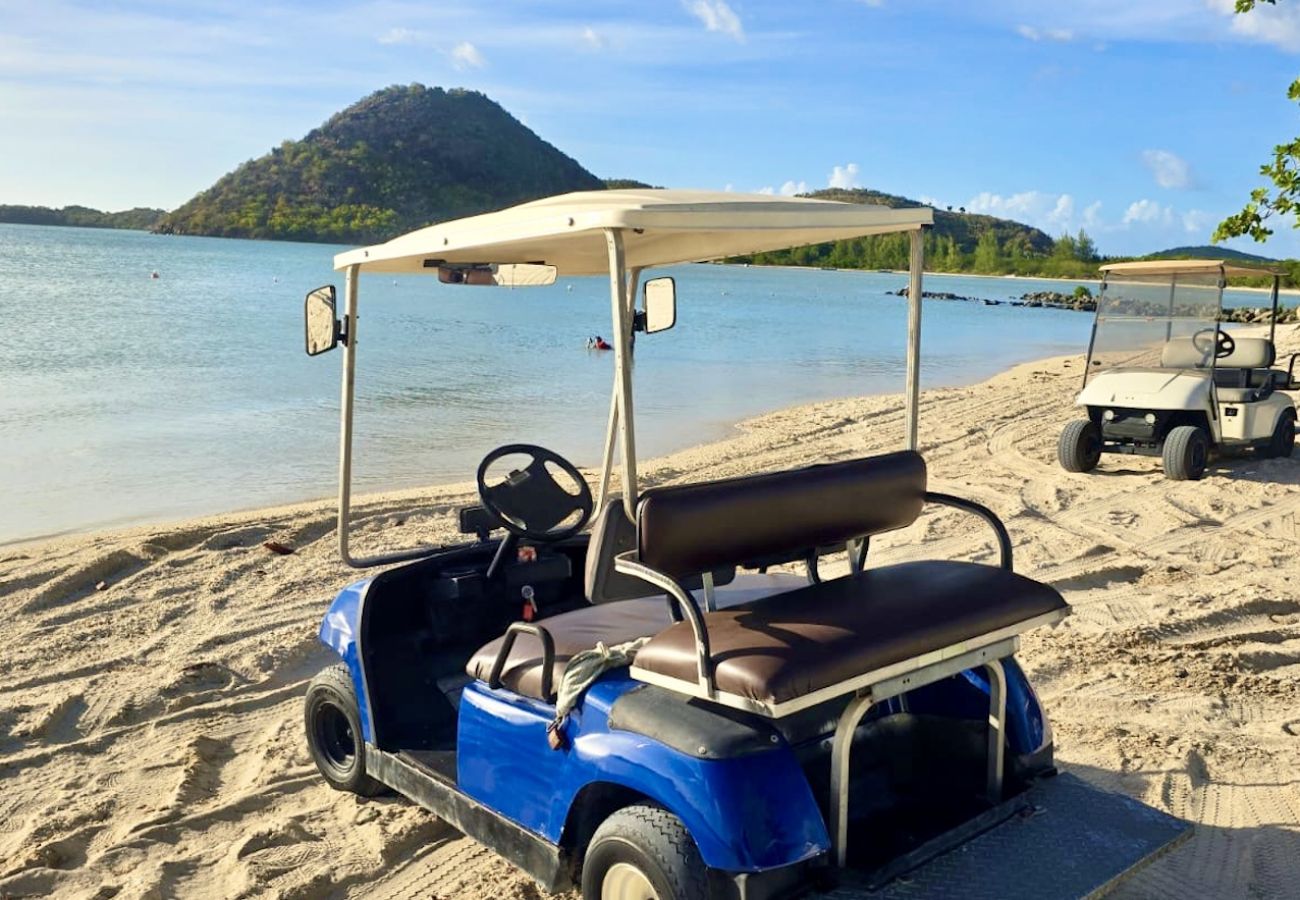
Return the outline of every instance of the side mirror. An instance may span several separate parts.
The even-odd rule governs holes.
[[[458,284],[515,287],[552,285],[557,279],[557,267],[539,264],[487,264],[485,265],[443,265],[438,267],[439,282],[446,284]]]
[[[637,317],[638,330],[651,334],[671,329],[675,326],[676,316],[675,282],[673,278],[665,276],[649,280],[644,284],[643,299],[643,310]]]
[[[334,285],[326,285],[308,293],[305,300],[305,346],[307,355],[312,356],[319,355],[334,349],[340,341],[342,329],[336,315],[336,293]]]

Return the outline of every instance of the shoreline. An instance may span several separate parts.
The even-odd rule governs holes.
[[[0,848],[0,896],[209,896],[214,882],[244,897],[380,897],[404,894],[478,900],[529,900],[537,889],[527,877],[414,805],[395,798],[364,802],[330,790],[316,772],[302,738],[302,697],[308,679],[336,660],[317,640],[320,621],[339,588],[374,574],[347,568],[337,559],[333,502],[325,500],[61,538],[0,551],[0,584],[9,638],[0,654],[0,770],[8,774]],[[1169,482],[1153,458],[1108,456],[1092,475],[1066,474],[1055,459],[1056,436],[1073,411],[1082,361],[1078,354],[1025,362],[968,386],[926,389],[921,395],[920,436],[930,489],[963,496],[994,509],[1015,541],[1016,571],[1058,589],[1074,611],[1059,627],[1029,633],[1017,654],[1051,720],[1060,769],[1193,822],[1191,838],[1128,877],[1119,897],[1285,896],[1300,876],[1300,858],[1283,851],[1300,838],[1300,743],[1293,738],[1300,695],[1300,562],[1294,552],[1294,519],[1300,512],[1300,459],[1218,461],[1203,482]],[[903,445],[903,395],[893,393],[801,404],[743,420],[723,439],[643,461],[644,486],[711,480],[886,453]],[[476,497],[471,483],[359,496],[354,509],[354,547],[365,553],[459,542],[455,509]],[[932,558],[996,562],[997,548],[983,521],[937,508],[907,529],[871,539],[872,565]],[[1279,333],[1282,354],[1300,351],[1300,327]],[[282,541],[294,552],[279,556],[263,544]]]
[[[43,534],[0,539],[0,558],[8,552],[42,544],[89,538],[102,534],[128,535],[154,533],[161,529],[184,529],[226,519],[242,521],[262,514],[275,515],[327,508],[337,513],[337,480],[330,487],[331,493],[293,499],[280,503],[243,505],[217,510],[197,510],[189,515],[132,518],[119,521],[77,526]],[[798,415],[801,411],[831,403],[845,403],[891,396],[897,391],[887,390],[870,393],[821,397],[778,406],[738,418],[719,421],[710,419],[679,429],[683,433],[695,429],[706,434],[703,440],[684,438],[664,452],[640,462],[642,466],[703,447],[726,441],[755,423],[773,415]],[[361,492],[354,491],[352,501],[354,510],[365,501],[392,502],[403,498],[414,499],[432,492],[447,490],[472,491],[476,488],[471,474],[464,478],[438,479],[411,485]],[[1008,363],[992,372],[976,372],[926,387],[927,391],[959,389],[975,386],[1025,365],[1051,362],[1059,357],[1050,356]],[[575,464],[595,483],[600,478],[600,464],[574,460]],[[616,464],[613,478],[617,481],[619,468]],[[903,376],[899,374],[900,389]]]

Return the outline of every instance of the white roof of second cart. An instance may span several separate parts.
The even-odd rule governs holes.
[[[605,229],[623,230],[626,266],[642,268],[719,259],[870,235],[916,230],[933,222],[933,211],[927,207],[895,208],[812,199],[683,190],[643,189],[576,192],[534,201],[500,211],[437,224],[411,232],[378,245],[348,251],[334,257],[338,271],[358,264],[362,273],[429,273],[441,264],[539,263],[556,266],[561,275],[603,274],[609,271]]]

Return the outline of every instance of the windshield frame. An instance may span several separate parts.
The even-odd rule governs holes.
[[[1200,272],[1177,272],[1147,275],[1128,273],[1117,276],[1104,271],[1095,311],[1084,368],[1083,383],[1085,387],[1092,373],[1118,370],[1183,372],[1201,374],[1212,377],[1217,364],[1217,355],[1212,351],[1219,346],[1219,335],[1222,331],[1222,301],[1226,281],[1221,272],[1211,278]],[[1164,326],[1164,336],[1145,341],[1145,347],[1136,344],[1130,348],[1131,355],[1112,364],[1102,365],[1096,358],[1112,332],[1123,335],[1123,331],[1113,331],[1124,323],[1138,323],[1144,326]],[[1163,364],[1164,349],[1172,341],[1182,337],[1189,339],[1202,332],[1213,332],[1212,339],[1204,364],[1168,365]],[[1124,303],[1136,304],[1142,301],[1115,295],[1120,286],[1125,286],[1139,295],[1160,289],[1168,294],[1164,314],[1153,313],[1115,312],[1112,307]],[[1200,297],[1200,305],[1187,307],[1194,314],[1176,315],[1180,287],[1193,295],[1213,291],[1212,303],[1209,296]],[[1162,356],[1154,365],[1138,362],[1143,353],[1153,349],[1158,340]],[[1104,326],[1115,323],[1109,330]]]

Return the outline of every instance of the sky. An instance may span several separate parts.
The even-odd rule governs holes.
[[[492,0],[488,2],[124,0],[0,0],[0,203],[174,208],[239,164],[311,129],[339,110],[382,86],[415,82],[483,91],[545,139],[601,177],[627,177],[665,186],[791,193],[831,186],[860,186],[1028,222],[1054,235],[1086,228],[1104,254],[1136,254],[1207,241],[1217,221],[1243,205],[1273,147],[1300,134],[1300,111],[1285,90],[1300,73],[1300,0],[1233,15],[1233,0],[983,0],[817,0],[796,4],[766,0]],[[1277,256],[1300,256],[1300,233],[1285,219],[1267,246],[1237,240],[1229,245]]]

